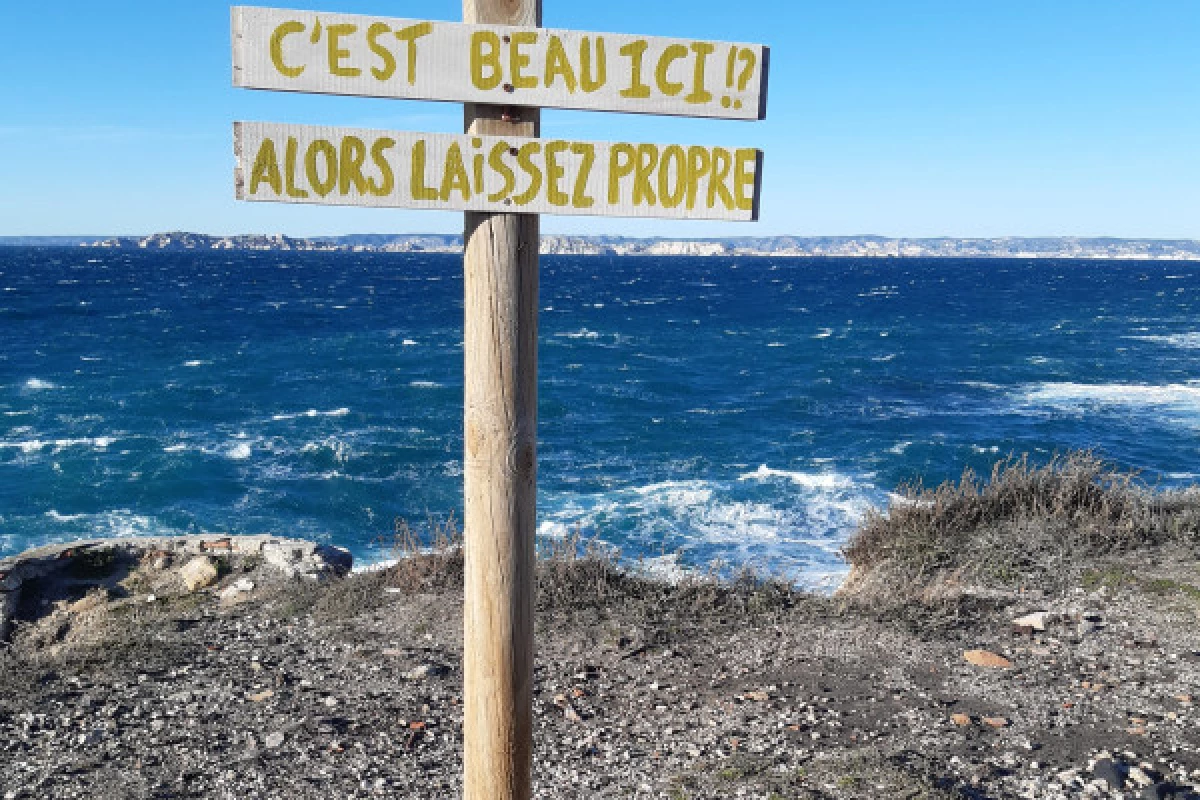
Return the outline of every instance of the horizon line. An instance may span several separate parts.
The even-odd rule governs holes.
[[[894,235],[869,233],[847,234],[817,234],[783,233],[743,234],[723,236],[691,236],[635,235],[604,233],[552,233],[542,232],[540,238],[553,237],[585,239],[616,238],[637,241],[665,240],[670,241],[705,241],[778,238],[813,239],[868,239],[925,241],[936,240],[1110,240],[1132,242],[1156,242],[1167,241],[1200,243],[1200,237],[1180,236],[1123,236],[1111,234],[1041,234],[957,235],[950,234],[932,235]],[[461,237],[463,232],[385,232],[379,231],[318,234],[293,234],[276,231],[268,232],[212,233],[195,230],[171,229],[141,233],[92,234],[72,233],[38,234],[0,234],[0,241],[15,239],[121,239],[171,235],[188,235],[226,238],[259,236],[314,240],[362,236],[425,237]]]

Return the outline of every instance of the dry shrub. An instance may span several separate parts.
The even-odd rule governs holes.
[[[404,518],[395,518],[392,537],[389,548],[395,563],[382,572],[389,586],[412,592],[438,591],[453,588],[461,588],[463,580],[464,537],[452,512],[445,520],[439,521],[431,517],[427,520],[424,532],[413,527]]]
[[[563,538],[540,538],[537,542],[535,601],[538,610],[619,609],[638,617],[651,618],[662,613],[713,611],[747,613],[776,609],[791,602],[796,590],[784,579],[767,577],[748,568],[734,574],[716,564],[707,571],[688,574],[684,579],[672,582],[652,574],[639,563],[624,560],[619,549],[593,538],[588,538],[578,529]],[[429,521],[424,530],[416,530],[401,519],[396,522],[390,549],[397,563],[376,573],[385,586],[412,592],[462,591],[465,541],[453,515],[444,522]],[[353,578],[362,582],[362,573]]]
[[[624,561],[619,550],[596,539],[588,539],[578,530],[561,539],[543,541],[539,549],[537,607],[543,610],[593,609],[617,612],[633,620],[648,622],[670,618],[710,615],[742,616],[777,611],[793,606],[801,596],[791,582],[747,566],[733,572],[721,563],[712,563],[707,570],[688,571],[678,579],[668,580],[648,569],[644,563]]]
[[[582,604],[610,602],[627,585],[629,577],[620,567],[620,551],[595,539],[586,539],[578,528],[569,535],[558,539],[543,539],[538,543],[536,580],[536,603],[539,608],[566,607]]]
[[[900,497],[883,512],[870,511],[843,552],[854,569],[843,594],[901,601],[919,599],[937,604],[969,587],[1060,589],[1080,575],[1083,560],[1169,544],[1195,548],[1200,542],[1200,491],[1157,493],[1145,486],[1135,473],[1118,471],[1090,452],[1070,452],[1041,467],[1031,465],[1027,456],[997,462],[986,482],[967,469],[960,480],[926,490],[918,483],[900,487]]]

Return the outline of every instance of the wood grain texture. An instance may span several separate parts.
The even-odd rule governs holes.
[[[540,27],[542,23],[542,0],[463,0],[463,22],[470,24],[474,23]]]
[[[533,591],[535,566],[538,266],[539,218],[535,215],[468,212],[465,216],[464,447],[465,602],[464,607],[464,800],[530,800],[532,778]],[[511,109],[469,105],[464,108],[467,133],[536,137],[541,119],[537,110],[523,109],[518,119]],[[535,25],[541,21],[541,0],[464,0],[464,21]]]

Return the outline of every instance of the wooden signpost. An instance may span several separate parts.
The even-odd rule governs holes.
[[[531,796],[534,554],[536,475],[538,252],[540,213],[730,220],[757,220],[763,155],[756,149],[539,139],[541,106],[736,119],[764,119],[769,50],[757,45],[541,29],[541,0],[463,0],[464,24],[234,6],[231,16],[234,84],[245,88],[463,102],[464,135],[428,134],[250,122],[234,123],[236,194],[241,200],[465,210],[464,433],[464,797],[468,800],[527,800]]]

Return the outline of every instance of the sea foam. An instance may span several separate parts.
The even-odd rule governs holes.
[[[305,418],[334,417],[333,418],[346,416],[350,413],[350,409],[346,407],[342,407],[328,411],[320,411],[316,409],[309,409],[303,412],[289,413],[280,413],[272,416],[272,421],[284,421]]]
[[[1200,415],[1200,382],[1192,382],[1154,385],[1113,383],[1107,384],[1088,384],[1069,382],[1052,382],[1032,385],[1018,393],[1019,400],[1026,405],[1040,405],[1073,411],[1077,411],[1092,407],[1105,407],[1131,409],[1154,409],[1186,415]]]
[[[804,472],[773,469],[764,465],[731,481],[695,480],[666,481],[590,494],[550,494],[541,502],[543,519],[537,532],[543,536],[559,538],[578,532],[639,553],[656,550],[665,554],[683,551],[683,560],[660,563],[667,574],[674,573],[678,564],[702,565],[715,560],[729,564],[753,564],[768,572],[781,574],[818,589],[846,573],[839,551],[867,509],[885,498],[870,484],[836,472]]]
[[[1129,336],[1130,339],[1158,344],[1183,349],[1200,349],[1200,331],[1163,335],[1149,335]]]

